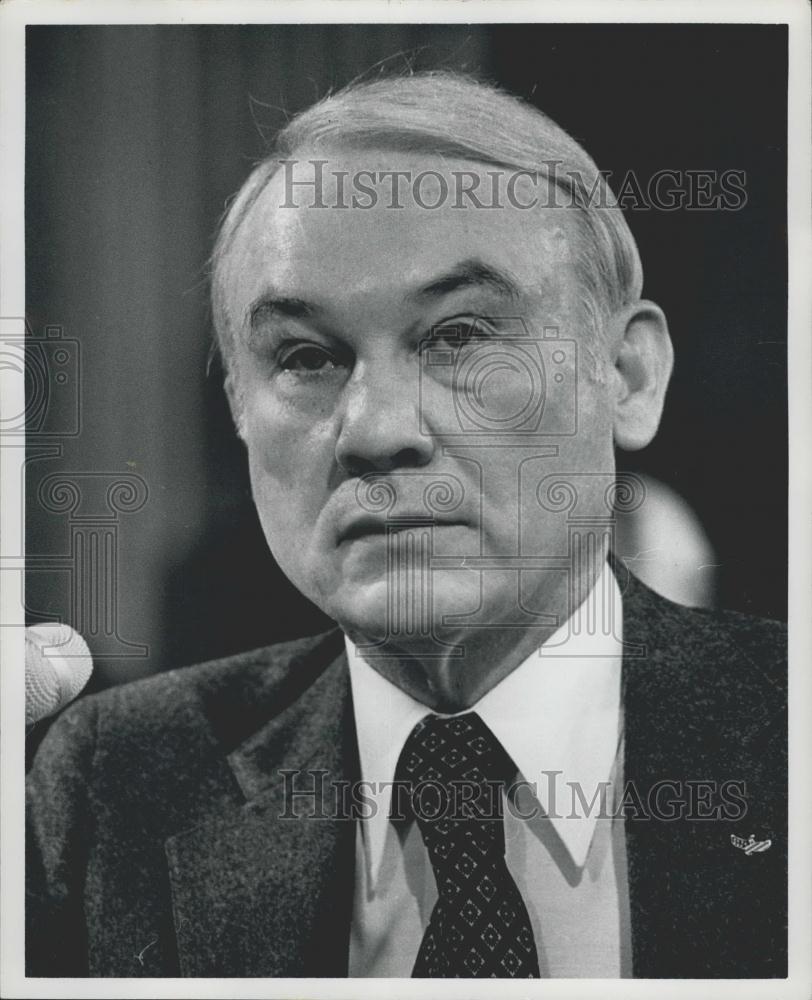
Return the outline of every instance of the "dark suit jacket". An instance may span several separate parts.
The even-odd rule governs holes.
[[[330,783],[359,776],[348,671],[341,633],[337,631],[155,676],[82,699],[58,718],[40,747],[29,780],[27,963],[29,976],[346,976],[354,874],[355,822],[335,817]],[[631,809],[626,820],[634,973],[635,977],[778,977],[786,975],[786,767],[784,627],[732,613],[691,610],[667,602],[633,579],[620,582],[624,592],[625,777],[643,803],[659,781],[685,782],[742,782],[747,812],[745,817],[660,820]],[[324,818],[285,818],[285,769],[324,771]],[[768,851],[749,854],[731,844],[731,834],[773,841]],[[709,813],[719,794],[696,791]],[[306,775],[296,787],[315,782]]]

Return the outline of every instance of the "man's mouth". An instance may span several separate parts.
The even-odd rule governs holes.
[[[413,517],[405,516],[390,520],[368,517],[362,517],[355,520],[346,528],[339,533],[338,545],[361,540],[390,537],[394,535],[409,531],[418,531],[425,528],[461,527],[462,522],[440,521],[424,515],[418,515]]]

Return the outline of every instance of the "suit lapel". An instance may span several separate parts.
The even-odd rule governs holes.
[[[624,801],[627,805],[625,825],[631,921],[633,977],[656,978],[667,974],[668,956],[663,953],[663,926],[669,925],[668,939],[674,944],[695,921],[688,878],[691,874],[691,858],[685,856],[686,845],[676,823],[664,823],[650,817],[648,809],[650,789],[663,779],[682,781],[685,776],[685,731],[679,705],[673,703],[670,679],[680,668],[681,643],[675,641],[664,650],[651,617],[657,610],[631,576],[625,581],[615,568],[624,593],[624,629],[623,694],[624,716]]]
[[[725,632],[708,617],[664,601],[630,576],[624,589],[622,568],[617,574],[624,593],[624,641],[642,647],[642,656],[625,655],[623,668],[625,733],[624,787],[635,791],[625,822],[632,934],[633,975],[637,978],[776,975],[764,962],[780,960],[781,947],[766,948],[761,932],[762,927],[780,928],[783,832],[780,810],[772,803],[782,779],[764,767],[759,737],[770,729],[770,709],[764,705],[763,691],[749,685],[739,649],[732,648]],[[728,780],[745,783],[747,816],[738,821],[729,816],[711,812],[720,802],[719,788]],[[749,857],[731,845],[730,834],[747,836],[751,832],[774,837],[774,851]],[[667,812],[669,802],[693,799],[694,818],[640,818],[634,806],[640,802],[650,814],[653,803]],[[714,783],[709,799],[696,782]],[[703,809],[711,815],[703,820],[695,817]],[[668,781],[657,801],[656,788]]]
[[[354,873],[354,823],[346,818],[339,783],[358,777],[357,750],[346,659],[343,652],[299,698],[228,756],[229,763],[247,801],[170,838],[166,842],[181,973],[186,976],[346,976]]]

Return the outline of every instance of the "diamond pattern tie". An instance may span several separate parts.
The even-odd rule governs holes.
[[[475,712],[449,718],[429,715],[414,728],[401,752],[397,780],[406,782],[413,814],[417,821],[434,871],[438,895],[412,971],[412,977],[484,977],[539,978],[539,967],[529,914],[506,864],[501,788],[516,769],[498,740]]]

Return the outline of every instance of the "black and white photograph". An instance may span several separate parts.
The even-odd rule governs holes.
[[[634,4],[583,5],[470,3],[198,5],[22,3],[3,5],[3,243],[0,286],[3,720],[3,994],[31,996],[495,996],[508,987],[473,980],[543,979],[516,996],[626,996],[643,980],[698,995],[809,996],[810,506],[810,101],[808,4]]]

